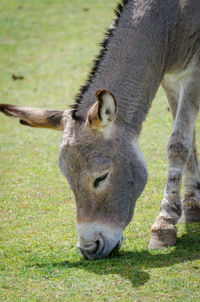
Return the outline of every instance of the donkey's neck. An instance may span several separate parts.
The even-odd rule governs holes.
[[[166,27],[166,7],[159,8],[156,0],[155,1],[124,1],[126,5],[121,10],[121,14],[114,21],[108,33],[109,35],[102,52],[96,64],[95,69],[89,80],[87,85],[83,87],[82,92],[77,101],[74,112],[74,117],[85,119],[88,110],[95,101],[95,90],[102,88],[110,90],[115,96],[118,102],[118,122],[126,124],[137,134],[140,132],[142,123],[151,105],[153,99],[164,74],[166,66],[167,40]],[[137,2],[137,8],[135,3]]]

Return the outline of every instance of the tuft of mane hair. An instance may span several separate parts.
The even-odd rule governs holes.
[[[116,17],[115,19],[114,28],[110,28],[105,34],[104,42],[100,43],[101,49],[99,54],[94,61],[94,64],[92,69],[89,74],[85,84],[81,87],[79,92],[76,97],[75,103],[72,107],[72,115],[73,119],[82,121],[81,117],[77,115],[78,107],[82,100],[83,96],[88,89],[93,78],[99,67],[101,61],[105,55],[107,51],[107,47],[111,37],[119,21],[119,19],[124,9],[130,0],[123,0],[122,2],[118,4],[116,9],[114,10],[115,12]]]

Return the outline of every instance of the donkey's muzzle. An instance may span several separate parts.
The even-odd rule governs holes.
[[[101,234],[97,234],[99,235],[94,237],[96,237],[94,242],[90,243],[91,244],[84,243],[84,240],[81,240],[81,236],[80,239],[80,241],[78,245],[78,247],[80,251],[84,258],[89,259],[93,259],[93,260],[97,259],[101,259],[107,256],[112,252],[116,252],[115,253],[119,251],[121,247],[123,239],[123,236],[121,237],[119,241],[117,241],[113,246],[113,242],[111,242],[105,237]]]
[[[84,258],[89,259],[96,259],[101,258],[101,257],[103,254],[103,252],[105,245],[103,236],[100,234],[99,234],[94,242],[89,244],[83,242],[85,241],[83,239],[82,241],[80,237],[80,243],[79,241],[78,247],[81,253],[84,257]]]

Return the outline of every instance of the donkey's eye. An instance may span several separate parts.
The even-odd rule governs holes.
[[[109,173],[108,171],[107,173],[106,173],[103,175],[97,178],[94,182],[94,187],[97,188],[99,186],[100,182],[104,181],[107,177]]]

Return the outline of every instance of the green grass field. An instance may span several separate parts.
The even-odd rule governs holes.
[[[109,257],[103,260],[93,261],[83,260],[76,247],[78,239],[76,228],[76,210],[73,195],[66,181],[60,172],[57,163],[60,141],[62,133],[51,130],[43,130],[24,127],[15,121],[4,116],[0,115],[0,301],[147,301],[200,301],[200,224],[178,225],[179,233],[176,247],[156,251],[148,250],[148,243],[150,236],[150,228],[157,216],[165,185],[167,170],[166,145],[171,131],[172,122],[163,91],[160,89],[154,101],[153,106],[144,125],[140,141],[147,160],[149,172],[149,180],[145,190],[137,203],[134,219],[124,232],[124,242],[119,256]],[[113,10],[117,0],[57,0],[0,0],[0,102],[21,105],[64,110],[72,103],[79,87],[85,80],[86,76],[99,49],[98,43],[103,39],[104,32],[114,18]],[[13,80],[13,75],[24,76],[23,80]],[[200,143],[200,130],[196,136]]]

